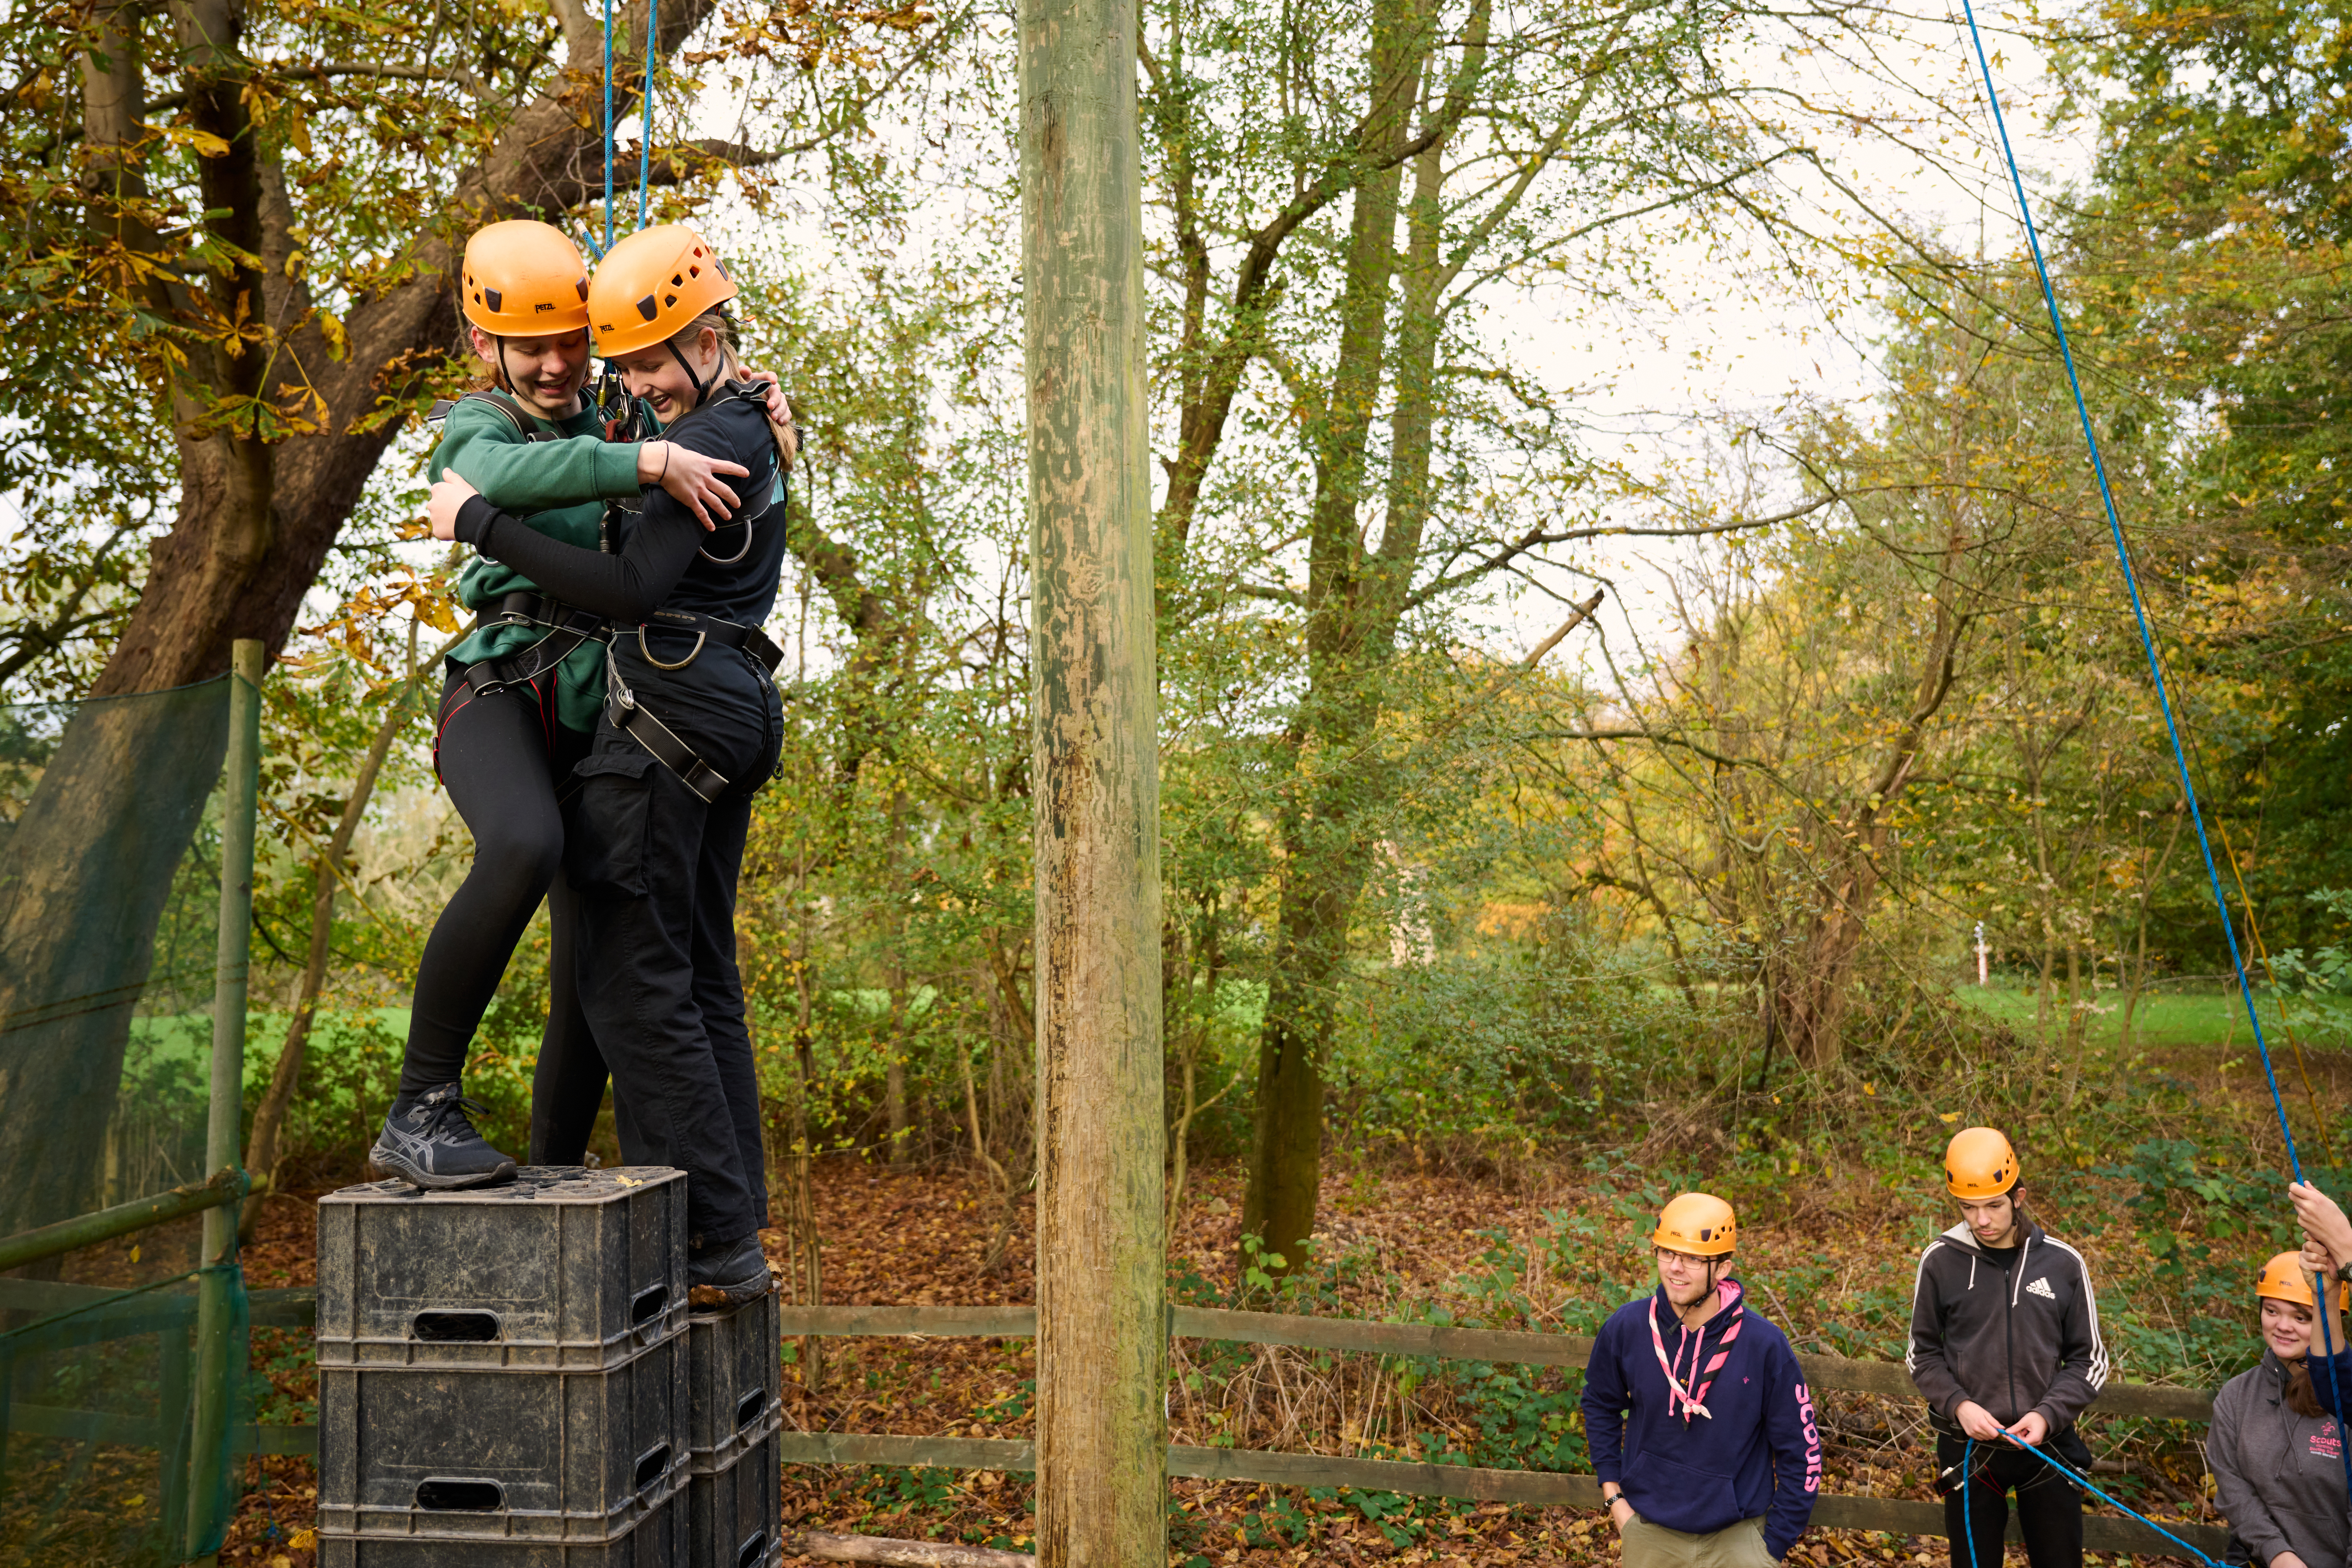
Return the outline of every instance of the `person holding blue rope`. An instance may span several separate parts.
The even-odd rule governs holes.
[[[2264,1354],[2257,1365],[2229,1381],[2216,1395],[2205,1448],[2218,1505],[2231,1528],[2226,1562],[2253,1568],[2341,1568],[2352,1545],[2340,1460],[2341,1429],[2325,1411],[2312,1375],[2310,1352],[2319,1334],[2315,1322],[2318,1295],[2300,1253],[2285,1251],[2265,1264],[2253,1288]],[[2340,1346],[2345,1286],[2331,1289],[2331,1341]]]
[[[2001,1561],[2011,1489],[2032,1568],[2079,1568],[2083,1549],[2082,1493],[2065,1474],[2029,1449],[2042,1446],[2080,1472],[2092,1462],[2074,1424],[2102,1388],[2110,1372],[2088,1268],[2080,1254],[2034,1224],[2023,1207],[2020,1162],[2007,1137],[1994,1128],[1964,1129],[1950,1141],[1945,1160],[1946,1189],[1958,1203],[1962,1219],[1927,1247],[1918,1264],[1907,1367],[1928,1405],[1954,1560],[1995,1568]]]
[[[1590,1453],[1629,1568],[1768,1568],[1786,1557],[1809,1523],[1821,1482],[1822,1448],[1804,1375],[1783,1332],[1747,1306],[1740,1283],[1727,1276],[1738,1236],[1732,1205],[1709,1194],[1682,1194],[1664,1207],[1650,1237],[1659,1281],[1657,1291],[1618,1309],[1595,1336],[1581,1401]]]

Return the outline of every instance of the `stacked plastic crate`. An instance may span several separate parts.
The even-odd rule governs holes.
[[[695,1314],[688,1325],[692,1395],[688,1510],[690,1562],[697,1568],[766,1568],[782,1561],[780,1462],[776,1436],[781,1426],[781,1320],[777,1297],[772,1293],[722,1314]]]
[[[671,1169],[524,1168],[511,1184],[451,1193],[425,1193],[395,1180],[347,1188],[320,1201],[319,1258],[319,1561],[322,1568],[671,1568],[717,1559],[691,1553],[687,1492],[698,1425],[686,1279],[685,1175]]]

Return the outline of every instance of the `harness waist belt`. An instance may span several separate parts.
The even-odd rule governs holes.
[[[479,696],[494,695],[510,686],[529,684],[555,668],[574,651],[587,644],[609,640],[609,627],[603,618],[535,592],[515,592],[503,596],[492,615],[478,617],[473,629],[527,625],[547,628],[549,635],[511,655],[476,661],[467,668],[464,682]]]
[[[758,626],[749,626],[698,613],[663,608],[656,610],[638,629],[641,642],[644,631],[656,628],[697,634],[698,637],[720,646],[743,649],[772,677],[783,660],[783,651]]]

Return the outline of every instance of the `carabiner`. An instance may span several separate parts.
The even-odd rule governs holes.
[[[651,654],[646,641],[646,626],[641,624],[635,629],[642,656],[650,666],[665,670],[679,670],[690,666],[698,656],[708,636],[707,628],[698,630],[694,647],[683,659],[675,663],[668,663],[660,660]]]

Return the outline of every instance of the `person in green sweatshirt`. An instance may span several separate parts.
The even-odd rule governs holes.
[[[551,900],[551,1000],[534,1095],[530,1158],[536,1163],[577,1163],[602,1100],[605,1078],[572,982],[572,906],[558,874],[563,840],[558,790],[589,744],[605,696],[598,621],[547,597],[511,567],[478,558],[460,576],[459,599],[478,615],[475,628],[451,649],[434,742],[436,769],[477,841],[473,866],[436,923],[420,962],[400,1083],[371,1158],[380,1169],[423,1187],[454,1189],[509,1176],[516,1163],[478,1135],[461,1083],[468,1046],[523,930],[543,898]],[[459,281],[469,346],[485,368],[487,384],[447,408],[429,470],[435,479],[454,469],[549,537],[594,549],[607,501],[656,483],[710,528],[739,504],[726,480],[747,470],[667,441],[608,442],[602,413],[583,396],[589,366],[585,268],[572,240],[550,225],[518,219],[487,226],[468,241]]]

